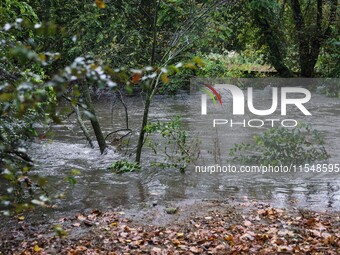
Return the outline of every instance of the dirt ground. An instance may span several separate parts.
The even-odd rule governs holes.
[[[0,254],[104,254],[252,254],[340,254],[340,212],[317,212],[296,208],[285,209],[272,207],[268,204],[259,202],[251,201],[236,203],[232,201],[205,201],[189,200],[165,205],[152,204],[148,206],[140,206],[123,210],[107,211],[92,210],[87,213],[81,213],[56,220],[52,220],[47,217],[32,220],[29,215],[17,215],[9,219],[1,218],[0,249]]]

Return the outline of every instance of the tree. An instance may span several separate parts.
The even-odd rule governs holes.
[[[168,10],[168,5],[158,0],[154,0],[153,5],[154,15],[153,13],[154,20],[152,30],[152,44],[151,49],[150,65],[153,66],[157,63],[159,67],[153,79],[146,87],[146,96],[142,124],[140,129],[136,153],[136,162],[140,164],[142,150],[146,131],[145,128],[147,126],[149,110],[153,97],[157,91],[161,82],[166,83],[168,82],[169,69],[167,69],[167,65],[172,62],[191,45],[192,41],[191,35],[199,29],[201,25],[207,22],[205,18],[209,17],[209,14],[222,4],[233,6],[234,1],[229,2],[225,1],[216,2],[206,5],[203,3],[189,3],[182,13],[182,17],[183,21],[176,20],[177,22],[176,26],[171,27],[172,23],[167,23],[160,19],[159,21],[159,17],[164,18]],[[174,66],[170,66],[171,74],[178,72],[178,67],[182,67],[183,63],[179,63],[179,65]],[[196,68],[195,64],[200,64],[200,61],[196,58],[194,62],[187,65],[190,68]],[[162,50],[158,54],[163,57],[156,59],[156,49],[160,45]],[[160,40],[166,36],[164,31],[166,31],[167,36],[170,36],[171,40]],[[167,30],[161,30],[161,26],[166,26]],[[161,7],[164,13],[159,14],[159,13]],[[179,3],[184,5],[184,2],[178,1]]]
[[[299,0],[291,0],[290,4],[293,16],[295,27],[295,33],[297,37],[299,48],[299,55],[300,73],[302,77],[312,77],[314,74],[314,70],[321,48],[325,42],[331,35],[331,28],[337,20],[337,11],[338,1],[336,0],[325,1],[321,0],[313,1],[304,8],[305,16],[303,13],[302,5]],[[310,13],[312,13],[311,17],[309,17]]]
[[[94,106],[93,105],[89,89],[87,84],[83,81],[84,82],[80,82],[80,89],[82,93],[83,98],[87,107],[86,107],[88,111],[89,111],[91,124],[97,140],[100,150],[101,153],[103,154],[106,148],[106,144],[105,139],[101,130],[100,124],[98,120],[96,115]]]
[[[2,60],[0,76],[0,178],[1,186],[0,203],[5,208],[20,211],[36,205],[44,205],[47,200],[44,189],[36,189],[47,183],[41,178],[31,179],[29,173],[30,169],[34,164],[26,152],[26,141],[33,136],[38,136],[34,125],[35,123],[60,122],[57,104],[74,83],[86,80],[113,88],[117,85],[106,72],[108,71],[115,72],[108,68],[104,70],[102,66],[89,59],[78,57],[68,66],[57,71],[52,76],[46,76],[46,70],[52,63],[60,58],[60,54],[56,53],[43,51],[38,42],[40,35],[48,36],[52,33],[47,26],[40,24],[35,15],[30,16],[24,12],[23,18],[12,18],[17,15],[15,11],[17,6],[12,1],[10,6],[0,8],[2,13],[8,13],[8,19],[13,21],[0,25],[0,56]],[[95,115],[85,87],[84,97],[88,104],[87,110],[92,118],[92,123],[96,121]],[[99,142],[101,151],[103,151],[105,145]],[[72,90],[75,95],[79,94],[76,88]],[[33,10],[25,5],[24,10]],[[78,100],[72,100],[73,104],[78,104]],[[8,209],[2,212],[8,214]]]
[[[254,21],[254,25],[259,29],[259,42],[268,47],[268,61],[271,63],[281,76],[287,77],[292,76],[294,67],[287,61],[288,55],[293,56],[289,51],[295,51],[293,46],[297,44],[298,54],[297,62],[299,66],[299,74],[303,77],[313,77],[315,74],[315,67],[322,48],[327,40],[333,36],[332,31],[332,27],[337,23],[337,16],[338,0],[325,1],[321,0],[313,1],[302,1],[296,0],[284,1],[263,0],[257,1],[253,0],[249,0],[251,13]]]
[[[268,48],[268,60],[282,77],[288,77],[292,76],[292,73],[287,66],[284,61],[286,53],[286,49],[284,45],[284,41],[282,39],[284,37],[281,25],[281,19],[278,14],[280,11],[279,7],[277,3],[273,1],[263,0],[258,1],[254,0],[250,0],[250,6],[255,26],[259,27],[260,41],[261,44],[265,44]]]

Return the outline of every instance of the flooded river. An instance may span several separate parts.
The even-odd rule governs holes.
[[[108,209],[123,206],[146,204],[156,201],[160,204],[187,199],[212,199],[242,201],[249,199],[255,199],[268,202],[280,207],[301,207],[318,210],[340,210],[340,173],[238,173],[218,173],[212,174],[195,172],[195,166],[190,166],[184,174],[175,169],[159,169],[148,167],[148,162],[162,159],[154,155],[150,149],[144,149],[142,158],[145,168],[139,173],[114,174],[106,169],[110,164],[125,157],[124,152],[117,149],[114,145],[110,145],[106,154],[100,155],[98,148],[92,149],[88,146],[75,119],[72,117],[60,124],[52,127],[52,136],[44,140],[31,143],[29,151],[36,163],[33,173],[47,177],[49,181],[48,190],[55,192],[62,192],[65,186],[64,178],[71,169],[78,169],[82,173],[76,177],[78,182],[72,190],[67,191],[63,200],[57,200],[58,207],[55,212],[60,213],[81,211],[86,208]],[[200,139],[200,158],[196,165],[222,164],[221,165],[231,164],[228,151],[236,143],[249,142],[253,135],[265,131],[268,127],[257,128],[243,127],[232,127],[225,125],[221,125],[216,128],[211,127],[213,115],[202,116],[199,98],[182,93],[172,97],[159,95],[155,97],[150,110],[150,120],[166,121],[177,115],[181,116],[185,128],[191,137]],[[302,116],[299,110],[289,112],[289,119],[294,118],[310,124],[325,135],[326,148],[331,157],[327,162],[336,164],[340,164],[340,100],[330,98],[314,93],[311,100],[307,106],[312,116]],[[118,101],[114,106],[112,112],[112,99],[103,97],[96,102],[96,110],[103,130],[105,134],[124,127],[124,109]],[[129,112],[130,128],[135,130],[139,128],[143,111],[143,102],[137,95],[126,99]],[[260,98],[263,105],[271,105],[271,100],[263,96],[263,90],[255,90],[254,98]],[[137,137],[136,131],[131,139],[133,144]],[[226,112],[225,119],[231,119],[230,113]],[[232,107],[230,103],[226,102],[223,107]],[[250,118],[249,112],[243,118]],[[283,116],[277,116],[279,120]]]

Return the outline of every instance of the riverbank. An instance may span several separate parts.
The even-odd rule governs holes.
[[[189,200],[167,206],[154,204],[149,206],[103,212],[98,210],[89,211],[53,221],[47,219],[31,222],[29,215],[22,215],[3,223],[0,237],[0,254],[138,254],[305,254],[340,254],[340,212],[319,212],[296,208],[285,209],[275,208],[265,203],[250,201],[242,203],[235,203],[231,201],[199,201]]]

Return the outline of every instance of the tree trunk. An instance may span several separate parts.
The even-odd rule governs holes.
[[[293,14],[295,25],[295,29],[297,34],[297,38],[299,43],[299,55],[300,75],[303,77],[312,77],[314,73],[314,68],[316,61],[311,58],[311,51],[315,50],[317,49],[311,49],[311,41],[314,40],[315,35],[309,34],[311,33],[306,33],[306,27],[299,0],[291,0],[291,6]]]
[[[304,39],[300,44],[300,54],[299,58],[300,68],[300,75],[303,77],[313,77],[315,72],[314,68],[318,59],[318,58],[320,51],[321,46],[321,42],[317,41],[318,40],[314,38],[315,42],[306,42]],[[310,46],[308,45],[311,44]]]
[[[158,82],[158,80],[154,80],[151,85],[147,92],[145,105],[144,108],[143,118],[138,141],[135,161],[140,164],[142,150],[144,143],[144,139],[146,131],[145,130],[146,124],[147,126],[149,109],[152,99],[152,98]],[[152,67],[155,63],[155,53],[157,41],[157,25],[158,13],[159,1],[155,0],[154,1],[155,11],[154,15],[153,32],[153,42],[152,47],[150,63]]]
[[[290,1],[293,14],[297,38],[299,42],[299,53],[300,75],[303,77],[313,77],[315,72],[314,69],[320,53],[321,48],[326,39],[330,36],[330,27],[336,20],[337,0],[330,0],[330,13],[327,27],[323,30],[322,26],[323,16],[323,0],[316,0],[316,7],[317,11],[316,16],[316,20],[315,24],[307,25],[302,14],[301,6],[299,0],[292,0]]]
[[[83,97],[85,101],[87,108],[91,115],[92,115],[90,119],[92,127],[94,131],[100,150],[100,151],[102,155],[106,148],[106,144],[105,139],[101,130],[100,124],[99,124],[91,98],[88,86],[87,85],[85,82],[81,82],[80,84]]]
[[[137,146],[136,157],[135,161],[138,163],[140,163],[142,150],[144,144],[144,140],[145,134],[146,133],[145,128],[147,124],[148,120],[148,117],[149,109],[152,97],[152,92],[150,91],[148,91],[144,108],[143,118],[142,123],[142,128],[141,126],[139,137]]]

